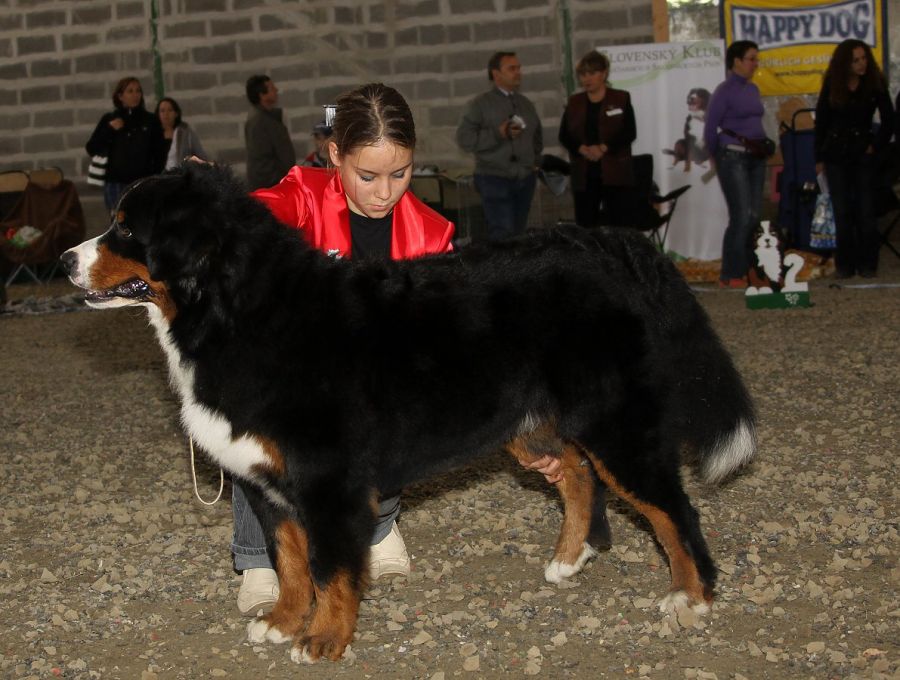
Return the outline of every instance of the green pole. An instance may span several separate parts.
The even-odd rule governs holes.
[[[159,48],[158,35],[157,27],[159,14],[158,5],[158,0],[151,0],[150,4],[151,10],[150,28],[151,30],[151,47],[153,58],[153,69],[154,89],[157,102],[165,96],[165,90],[162,67],[162,60]]]
[[[575,82],[571,38],[572,34],[571,21],[571,14],[568,5],[568,0],[559,0],[560,23],[562,31],[562,48],[563,52],[562,57],[562,80],[567,96],[571,96],[575,90]]]

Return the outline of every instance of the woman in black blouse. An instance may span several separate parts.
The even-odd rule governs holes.
[[[576,221],[579,225],[591,227],[600,224],[623,225],[627,218],[631,192],[622,189],[634,185],[630,144],[636,139],[636,124],[629,93],[623,90],[614,89],[608,85],[609,62],[606,56],[593,50],[578,61],[576,72],[584,91],[569,98],[560,126],[559,141],[569,152],[571,163],[571,175]]]
[[[876,225],[875,202],[876,153],[887,146],[892,136],[893,109],[883,75],[867,43],[851,38],[839,44],[834,52],[824,77],[816,108],[815,133],[816,173],[825,172],[834,210],[837,245],[835,257],[836,278],[848,278],[856,274],[868,278],[876,276],[880,243]],[[873,131],[873,117],[877,109],[881,121],[877,131]]]

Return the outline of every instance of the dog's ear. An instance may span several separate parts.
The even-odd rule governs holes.
[[[197,175],[194,168],[186,168],[159,178],[159,181],[145,197],[148,203],[145,207],[152,215],[152,230],[146,250],[147,267],[153,280],[164,282],[178,301],[187,303],[196,302],[200,297],[220,248],[220,236],[210,217],[212,211],[208,202],[216,199],[207,195],[202,177]]]

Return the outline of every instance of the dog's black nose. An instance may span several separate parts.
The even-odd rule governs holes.
[[[65,274],[70,275],[75,269],[77,265],[77,254],[71,251],[65,251],[60,257],[60,262]]]

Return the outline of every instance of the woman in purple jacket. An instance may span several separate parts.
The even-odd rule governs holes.
[[[706,116],[704,138],[716,168],[729,213],[729,220],[723,241],[719,287],[742,288],[746,286],[746,277],[750,264],[749,238],[754,226],[760,220],[766,164],[765,159],[753,155],[742,140],[760,140],[766,137],[762,123],[764,109],[759,90],[750,80],[758,66],[758,45],[751,41],[736,41],[729,46],[726,52],[727,79],[717,87],[710,100]]]

